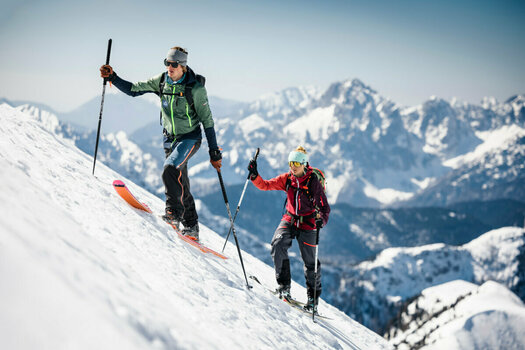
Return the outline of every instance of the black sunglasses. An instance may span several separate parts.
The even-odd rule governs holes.
[[[172,66],[170,67],[176,68],[180,65],[179,64],[178,62],[168,62],[166,58],[164,61],[164,65],[167,67],[168,66]]]

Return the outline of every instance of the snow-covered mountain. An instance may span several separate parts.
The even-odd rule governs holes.
[[[487,281],[492,280],[503,284],[518,296],[521,300],[525,300],[525,229],[509,227],[491,231],[462,246],[453,246],[437,244],[411,248],[390,248],[383,251],[373,260],[363,262],[346,270],[345,274],[336,290],[328,292],[336,294],[341,299],[332,301],[334,305],[345,305],[345,311],[355,319],[379,332],[384,331],[390,319],[396,315],[403,302],[418,295],[426,288],[459,279],[480,285]]]
[[[310,318],[281,302],[263,288],[246,289],[234,246],[229,244],[225,253],[231,258],[223,261],[204,255],[172,235],[172,229],[159,218],[135,210],[121,200],[111,187],[112,180],[123,177],[99,162],[95,178],[91,174],[92,158],[75,147],[72,140],[50,132],[41,120],[4,104],[0,106],[0,211],[0,276],[3,284],[0,290],[0,345],[4,349],[111,348],[142,349],[217,349],[221,348],[272,349],[280,348],[361,349],[389,349],[385,340],[326,303],[321,301],[320,309],[333,320],[313,324]],[[243,255],[248,274],[256,274],[263,283],[271,286],[274,279],[273,269],[244,251]],[[137,196],[156,212],[162,212],[164,202],[125,178]],[[201,231],[203,243],[219,249],[224,239],[203,225]],[[291,291],[299,297],[307,292],[294,282]]]
[[[119,131],[123,131],[129,135],[133,132],[156,119],[158,124],[159,116],[159,104],[158,99],[148,95],[140,96],[134,99],[132,104],[130,97],[121,93],[114,87],[107,86],[103,109],[102,130],[106,133],[115,133]],[[77,108],[66,113],[56,114],[62,122],[69,123],[75,126],[79,126],[90,131],[97,130],[101,104],[101,97],[99,96],[86,102]]]
[[[461,280],[456,280],[423,290],[421,294],[406,305],[389,330],[387,336],[396,349],[439,349],[462,350],[493,349],[514,349],[519,350],[525,348],[525,307],[522,301],[504,285],[491,281],[486,282],[480,286]]]
[[[382,207],[392,205],[412,206],[447,205],[470,200],[493,200],[503,198],[519,200],[524,199],[523,142],[522,138],[525,128],[525,96],[516,95],[501,103],[493,98],[486,98],[478,105],[440,99],[433,97],[419,106],[403,107],[385,98],[361,81],[356,79],[334,83],[324,91],[312,87],[291,88],[268,94],[249,104],[240,103],[210,97],[210,105],[214,113],[218,138],[225,154],[223,177],[228,184],[242,184],[246,171],[246,165],[257,147],[261,147],[260,172],[265,177],[272,177],[287,170],[286,157],[289,151],[301,143],[310,152],[311,164],[324,170],[328,180],[328,195],[331,203],[345,203],[360,207]],[[116,133],[118,129],[136,130],[129,138],[156,162],[160,169],[164,155],[161,149],[162,132],[159,124],[156,96],[133,99],[118,92],[106,95],[102,133]],[[96,98],[79,109],[58,118],[86,126],[92,131],[96,126],[100,100]],[[208,163],[208,152],[198,152],[190,164],[193,178],[207,179],[214,176],[214,170]]]
[[[215,117],[217,135],[225,157],[223,175],[227,184],[241,184],[246,172],[246,165],[257,147],[261,147],[260,172],[265,177],[272,177],[287,170],[286,157],[289,151],[302,144],[309,151],[312,164],[324,170],[328,180],[328,195],[331,203],[346,203],[361,207],[379,207],[391,205],[446,205],[467,200],[484,199],[507,198],[521,200],[522,193],[512,190],[523,188],[522,167],[520,134],[525,127],[525,98],[519,94],[502,103],[488,97],[477,105],[439,99],[434,97],[419,106],[403,107],[385,98],[361,81],[355,79],[334,83],[325,92],[315,88],[292,88],[266,95],[235,112]],[[149,153],[154,154],[153,149],[161,147],[161,134],[157,120],[134,134],[131,139]],[[195,177],[207,178],[213,176],[213,169],[209,166],[206,152],[199,152],[193,159],[191,174]],[[494,164],[495,159],[501,159],[496,170],[486,164]],[[159,151],[154,157],[161,163],[164,154]],[[495,144],[492,140],[502,138],[506,141]],[[443,192],[448,192],[446,200],[442,200]],[[477,174],[470,178],[469,172]],[[483,183],[492,183],[483,188]]]
[[[331,203],[346,203],[360,207],[381,207],[391,205],[413,206],[446,205],[468,200],[488,200],[506,198],[519,200],[523,199],[523,147],[521,137],[525,128],[525,96],[516,95],[501,103],[493,98],[486,98],[478,105],[432,98],[419,106],[403,107],[385,98],[358,79],[334,83],[324,91],[311,87],[291,88],[268,94],[251,103],[241,103],[210,97],[210,105],[214,114],[219,142],[224,151],[225,165],[223,175],[226,183],[237,184],[243,181],[246,165],[257,147],[261,147],[260,168],[264,177],[271,177],[287,170],[285,157],[290,150],[301,144],[309,151],[312,164],[324,170],[328,179],[328,195]],[[117,92],[106,95],[102,133],[115,133],[120,130],[135,131],[128,137],[156,162],[159,169],[163,160],[161,128],[158,121],[158,103],[154,95],[134,99]],[[76,110],[59,116],[60,120],[83,126],[92,131],[96,126],[100,103],[99,98],[95,98]],[[200,152],[191,160],[193,178],[211,178],[215,171],[209,166],[206,152]]]
[[[159,164],[153,156],[134,143],[130,141],[125,133],[121,131],[120,132],[107,134],[101,133],[99,143],[99,147],[97,157],[97,161],[105,164],[117,172],[124,174],[140,186],[147,188],[150,192],[155,193],[159,196],[163,195],[164,190],[160,175]],[[73,141],[73,144],[87,154],[93,156],[96,139],[96,131],[89,131],[83,128],[79,129],[71,124],[60,121],[58,117],[54,114],[31,105],[24,104],[17,107],[15,109],[36,119],[48,131],[59,137]]]
[[[430,205],[439,206],[445,206],[463,201],[482,200],[489,200],[501,198],[508,198],[518,200],[525,198],[525,128],[513,124],[501,127],[489,132],[478,133],[484,142],[471,151],[445,161],[444,164],[450,167],[451,171],[446,174],[409,200],[401,204],[405,206],[426,206]]]

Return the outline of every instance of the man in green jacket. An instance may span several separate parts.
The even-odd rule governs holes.
[[[104,65],[100,68],[101,76],[107,79],[121,91],[133,97],[148,93],[155,93],[161,98],[161,115],[164,137],[164,148],[166,156],[162,177],[165,187],[166,199],[165,220],[178,227],[181,222],[184,226],[183,234],[195,240],[199,240],[199,231],[198,218],[193,197],[190,192],[190,186],[187,167],[188,160],[196,153],[200,146],[202,137],[201,124],[203,125],[209,148],[210,161],[215,170],[220,171],[222,156],[217,144],[213,120],[208,101],[207,94],[202,77],[196,75],[187,64],[188,51],[180,47],[173,47],[168,52],[164,61],[167,71],[157,75],[146,81],[133,83],[121,79],[109,65]]]

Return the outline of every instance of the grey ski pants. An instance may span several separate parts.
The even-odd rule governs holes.
[[[314,285],[316,290],[316,296],[320,295],[322,290],[321,283],[321,265],[318,260],[317,275],[315,277],[315,254],[316,230],[305,230],[299,229],[283,219],[280,223],[274,234],[271,244],[272,248],[271,253],[274,263],[277,282],[280,285],[290,285],[291,281],[290,264],[287,250],[291,247],[293,239],[296,238],[299,245],[299,249],[304,263],[304,274],[309,296],[313,295]]]

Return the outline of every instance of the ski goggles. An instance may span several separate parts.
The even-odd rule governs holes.
[[[298,167],[302,165],[302,163],[297,161],[290,161],[289,164],[290,167],[295,166],[293,167]]]
[[[179,62],[168,62],[166,58],[164,61],[164,65],[167,67],[168,66],[172,66],[170,67],[177,68],[179,66]]]

